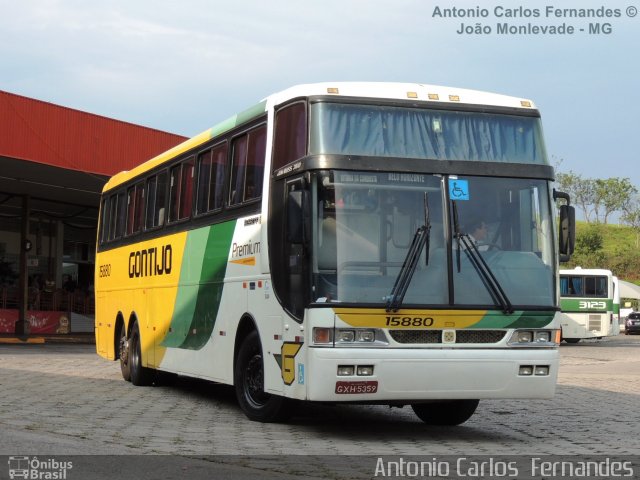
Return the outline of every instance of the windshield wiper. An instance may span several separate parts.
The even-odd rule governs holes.
[[[400,309],[405,295],[417,266],[418,262],[423,250],[426,245],[426,264],[428,267],[429,259],[430,235],[431,226],[427,191],[424,194],[424,208],[425,220],[424,224],[417,229],[415,233],[407,253],[390,294],[387,298],[386,309],[387,312],[395,312]]]
[[[512,304],[498,280],[478,249],[475,243],[468,234],[460,231],[458,216],[457,204],[455,200],[452,200],[453,217],[454,227],[454,237],[457,242],[457,252],[456,259],[458,272],[461,272],[461,266],[460,253],[462,244],[466,253],[475,269],[478,273],[487,289],[496,303],[499,304],[503,312],[508,314],[514,312]]]

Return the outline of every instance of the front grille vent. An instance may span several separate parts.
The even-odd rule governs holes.
[[[403,344],[438,344],[442,343],[442,330],[388,330],[394,341]],[[506,336],[506,331],[502,330],[456,330],[456,344],[488,344],[500,342]]]

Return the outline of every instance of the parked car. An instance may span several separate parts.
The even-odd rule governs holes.
[[[633,312],[629,314],[625,323],[625,334],[627,335],[633,333],[640,333],[640,312]]]

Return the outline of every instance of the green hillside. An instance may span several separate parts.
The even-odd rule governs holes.
[[[577,222],[576,243],[576,250],[570,262],[560,266],[564,268],[571,268],[575,266],[580,266],[584,268],[602,268],[609,269],[621,279],[640,284],[640,234],[629,226],[613,224],[591,224],[584,222]]]

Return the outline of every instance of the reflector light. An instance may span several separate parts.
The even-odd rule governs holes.
[[[457,95],[449,95],[449,99],[450,101],[459,102],[460,100],[459,96]]]
[[[439,95],[437,94],[429,93],[428,95],[428,99],[431,100],[439,100]]]
[[[531,102],[527,101],[524,101],[524,100],[520,102],[522,107],[529,107],[530,109],[531,105]]]
[[[407,98],[414,98],[412,99],[418,98],[417,92],[407,92]]]
[[[561,330],[556,330],[555,333],[555,343],[560,344],[561,340]]]
[[[330,87],[328,88],[327,89],[327,93],[330,94],[339,94],[339,90],[338,88]]]

